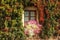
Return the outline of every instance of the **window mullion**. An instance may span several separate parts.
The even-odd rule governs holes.
[[[30,16],[31,18],[30,14],[30,10],[29,13],[29,20],[31,19]]]

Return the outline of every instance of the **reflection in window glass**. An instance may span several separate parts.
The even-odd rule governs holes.
[[[31,17],[32,16],[35,16],[35,12],[30,12]]]
[[[25,17],[24,20],[24,21],[28,21],[29,19],[29,17]]]
[[[27,10],[24,14],[24,16],[29,16],[29,12]]]
[[[31,17],[30,21],[31,20],[35,20],[35,17]]]

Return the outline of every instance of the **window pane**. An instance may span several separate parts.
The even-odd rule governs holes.
[[[31,16],[35,16],[35,12],[33,11],[31,12],[30,13]]]
[[[29,11],[25,11],[24,14],[24,16],[29,16]]]
[[[29,17],[24,17],[24,21],[29,21]]]
[[[30,20],[35,20],[35,17],[31,17]]]

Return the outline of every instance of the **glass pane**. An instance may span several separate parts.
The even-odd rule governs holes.
[[[24,17],[24,21],[29,21],[29,17]]]
[[[29,11],[25,11],[24,14],[24,16],[29,16]]]
[[[33,11],[31,12],[30,13],[31,16],[35,16],[35,12]]]
[[[34,20],[35,20],[35,17],[32,17],[29,19]]]

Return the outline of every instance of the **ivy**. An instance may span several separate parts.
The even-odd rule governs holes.
[[[23,9],[24,4],[23,6],[23,0],[1,0],[0,7],[0,39],[3,40],[16,40],[14,39],[18,40],[22,39],[20,40],[25,40],[24,27],[23,29],[22,20],[22,15],[24,10]]]

